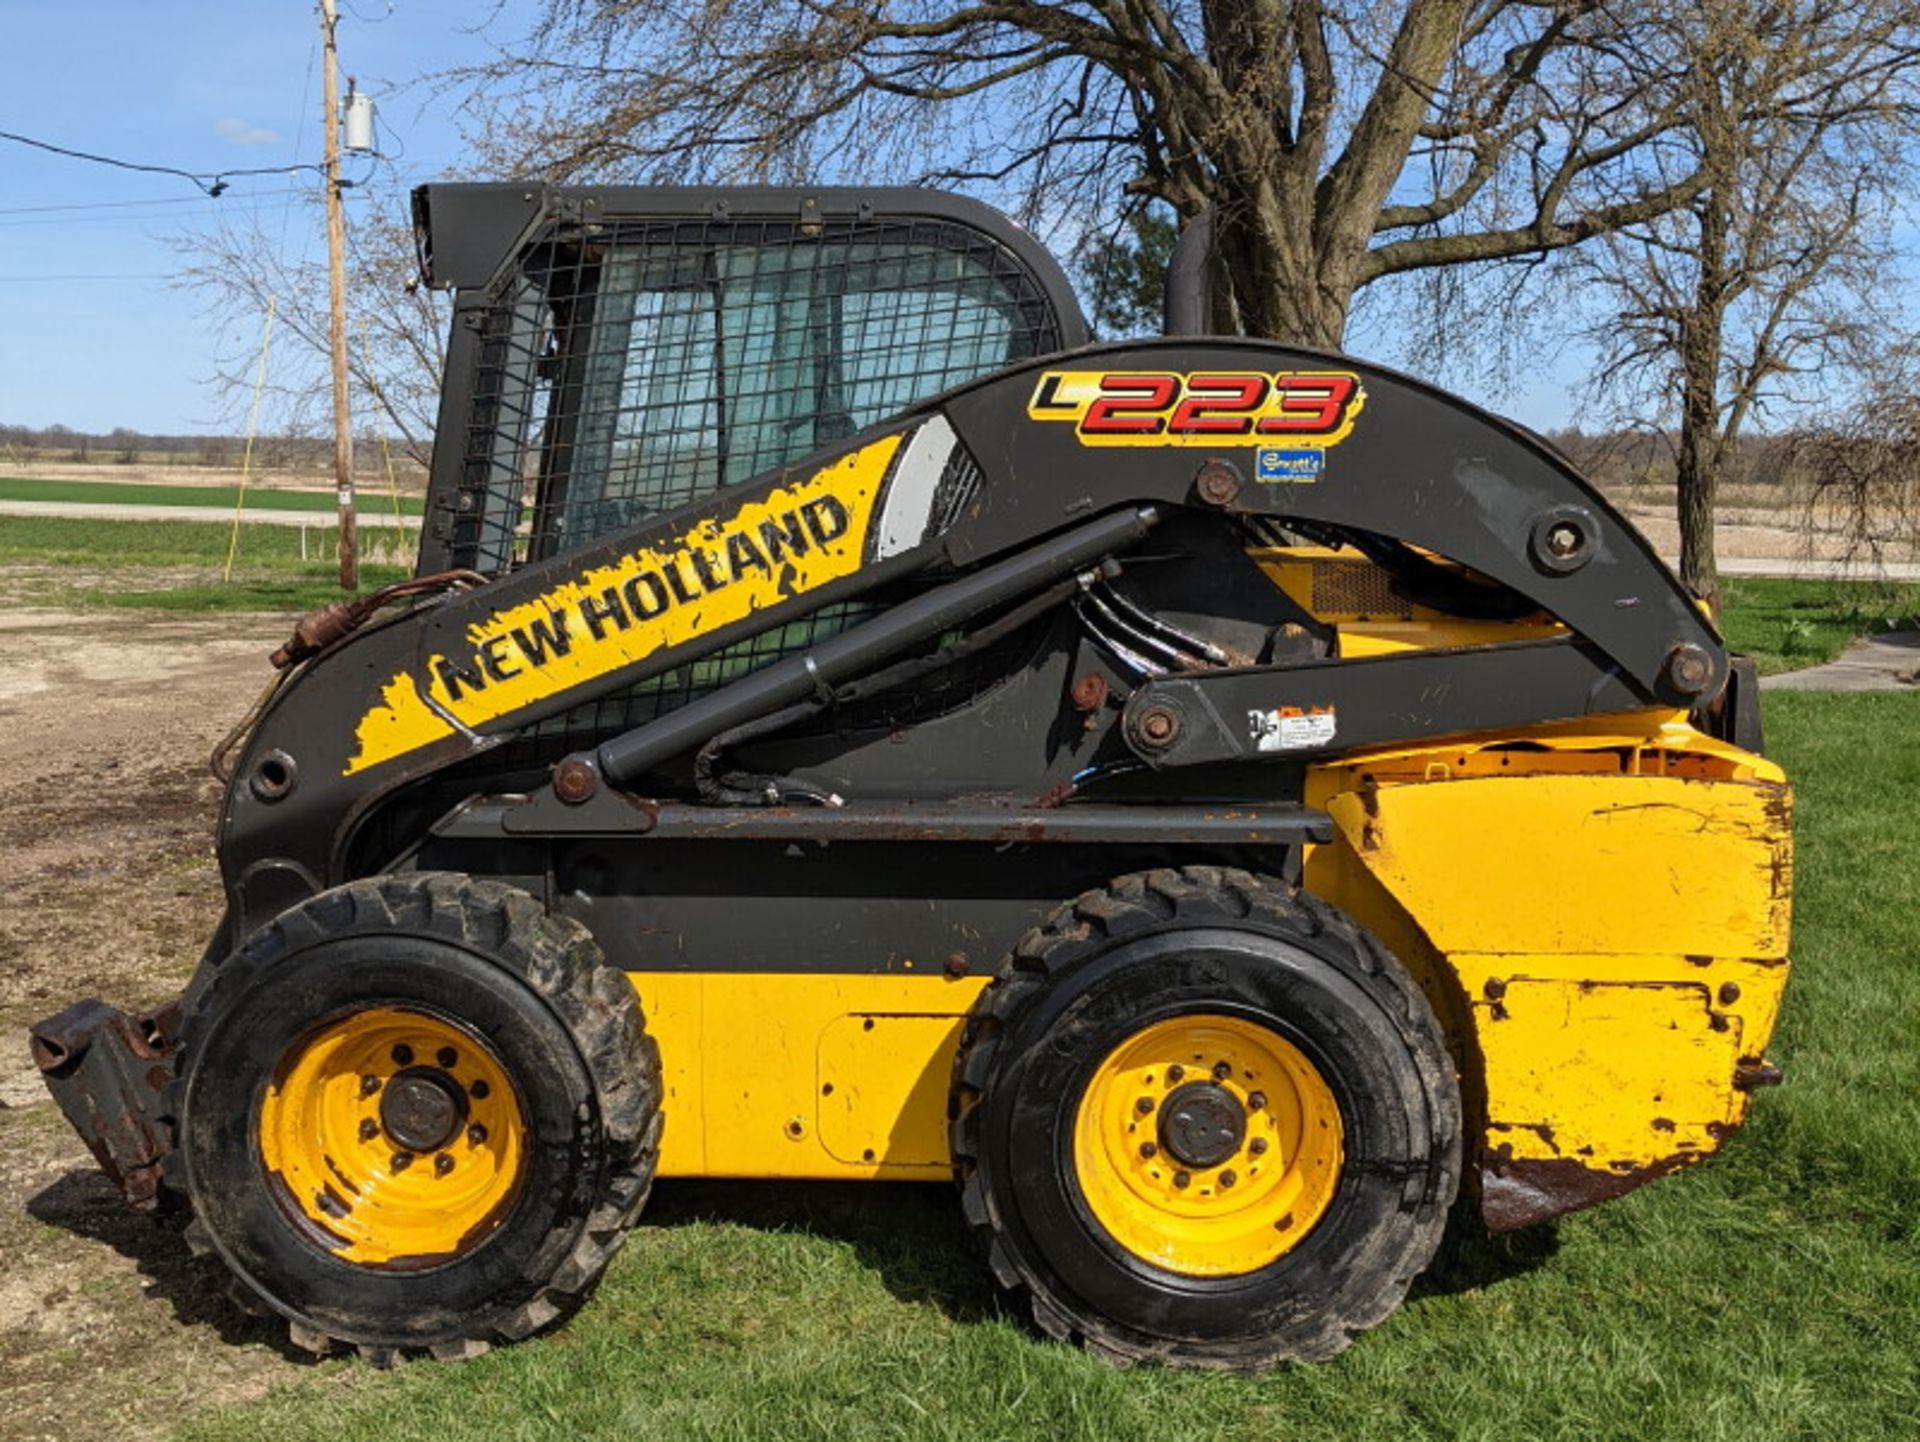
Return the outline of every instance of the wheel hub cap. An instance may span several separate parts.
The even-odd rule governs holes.
[[[456,1081],[436,1069],[421,1068],[399,1073],[382,1090],[379,1112],[382,1129],[395,1144],[411,1152],[433,1152],[446,1145],[464,1123],[467,1111],[466,1094]]]
[[[1189,1167],[1209,1168],[1221,1165],[1238,1152],[1246,1134],[1246,1110],[1238,1098],[1224,1088],[1211,1082],[1190,1082],[1176,1089],[1160,1108],[1159,1143],[1171,1156]]]

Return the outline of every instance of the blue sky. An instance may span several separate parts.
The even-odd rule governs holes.
[[[252,345],[257,321],[224,343],[207,314],[206,299],[171,282],[184,262],[172,242],[215,215],[256,213],[292,255],[320,254],[318,211],[296,199],[318,192],[314,174],[236,179],[222,199],[206,199],[184,180],[109,169],[0,142],[0,422],[101,431],[122,425],[153,433],[235,432],[241,421],[210,383],[218,352]],[[200,172],[314,162],[320,153],[318,27],[313,6],[300,0],[6,0],[0,26],[0,128],[77,149]],[[397,139],[397,178],[407,185],[431,178],[459,158],[459,140],[446,104],[397,87],[424,72],[486,57],[490,43],[473,29],[494,6],[467,0],[341,0],[341,68],[378,97],[384,134]],[[1443,383],[1538,427],[1566,421],[1577,360],[1568,358],[1490,394],[1470,377],[1447,375]],[[510,35],[526,0],[508,0],[495,33]]]
[[[117,171],[0,142],[0,421],[102,431],[117,425],[167,433],[236,429],[208,381],[218,343],[205,314],[205,300],[168,282],[183,263],[169,241],[219,211],[256,209],[294,252],[323,245],[311,208],[292,203],[297,189],[318,189],[313,173],[235,180],[222,199],[208,200],[182,179]],[[0,24],[0,128],[76,149],[197,171],[315,162],[320,149],[318,27],[314,8],[297,0],[180,0],[164,5],[147,0],[8,0]],[[376,95],[428,69],[484,57],[488,46],[470,30],[489,6],[447,0],[357,0],[341,6],[341,67]],[[409,182],[429,178],[456,157],[457,138],[444,109],[410,93],[388,96],[379,118],[406,147],[397,169]]]

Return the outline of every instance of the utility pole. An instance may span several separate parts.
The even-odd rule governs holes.
[[[348,384],[344,243],[345,233],[340,173],[341,147],[335,34],[337,23],[336,0],[319,0],[323,34],[324,176],[330,287],[330,327],[335,466],[339,522],[339,579],[343,591],[358,590],[358,561],[352,455],[351,414]]]

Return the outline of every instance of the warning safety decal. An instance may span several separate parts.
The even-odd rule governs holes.
[[[1332,744],[1336,736],[1336,714],[1333,706],[1306,708],[1288,706],[1265,710],[1255,709],[1248,712],[1249,733],[1257,751],[1264,753],[1323,748]]]

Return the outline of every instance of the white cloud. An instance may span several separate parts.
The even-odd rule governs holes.
[[[280,140],[279,132],[254,126],[236,118],[227,117],[216,122],[215,131],[220,137],[235,145],[252,146],[274,144]]]

